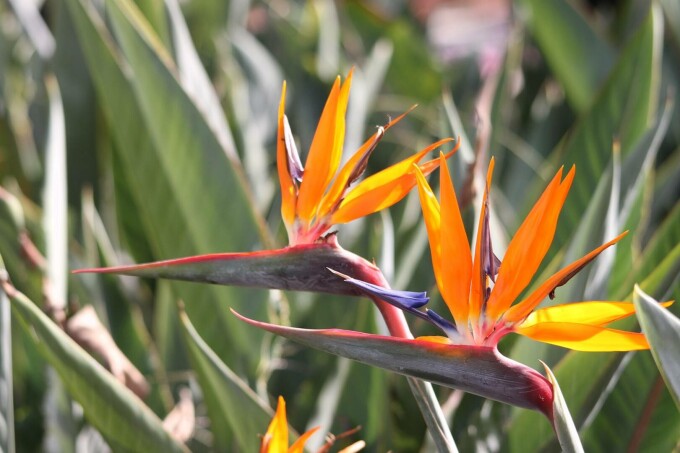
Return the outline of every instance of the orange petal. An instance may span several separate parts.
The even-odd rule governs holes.
[[[351,179],[360,165],[368,158],[384,135],[386,131],[406,116],[412,109],[411,109],[389,122],[384,126],[379,128],[354,154],[344,165],[338,173],[330,188],[324,196],[320,205],[317,217],[322,218],[329,214],[336,208],[348,186],[352,183]]]
[[[437,199],[419,167],[415,165],[414,171],[416,178],[421,207],[427,231],[431,254],[432,264],[437,285],[443,294],[444,281],[442,271],[442,251],[440,237],[441,239],[441,215],[440,206]]]
[[[439,336],[421,336],[414,339],[417,341],[424,341],[428,342],[441,344],[450,345],[452,344],[451,340],[447,337]]]
[[[562,183],[561,180],[562,168],[558,171],[515,234],[508,247],[502,262],[496,282],[487,304],[487,312],[490,318],[496,319],[511,306],[514,301],[530,282],[548,250],[553,240],[559,215],[573,180],[576,167],[572,167]]]
[[[434,143],[415,154],[363,180],[349,191],[332,217],[332,224],[345,223],[381,210],[393,205],[402,199],[416,183],[416,179],[413,173],[412,165],[420,160],[428,153],[445,143],[453,140],[449,138]]]
[[[462,326],[467,326],[469,293],[472,268],[472,258],[469,244],[450,174],[443,153],[440,153],[441,224],[440,233],[441,255],[440,268],[442,283],[440,287],[444,300],[449,308],[457,325]]]
[[[332,88],[318,124],[307,158],[305,166],[305,173],[299,192],[297,207],[299,217],[308,222],[314,218],[319,204],[327,186],[333,177],[341,158],[345,127],[345,115],[351,82],[351,71],[342,89],[339,75]]]
[[[565,322],[546,322],[516,329],[517,333],[524,335],[535,340],[579,351],[599,352],[612,351],[628,351],[650,349],[644,334],[611,329],[599,326]]]
[[[509,308],[503,316],[504,320],[509,323],[516,323],[527,317],[530,313],[541,301],[558,287],[562,285],[604,250],[617,242],[625,236],[628,232],[626,231],[610,241],[595,249],[580,259],[570,264],[553,275],[547,280],[525,299],[519,303]]]
[[[485,219],[488,200],[488,194],[491,184],[493,171],[495,164],[495,159],[492,157],[489,163],[487,174],[486,183],[482,201],[476,239],[475,252],[472,269],[469,303],[469,317],[474,323],[479,317],[483,301],[483,284],[486,289],[486,282],[482,282],[482,258],[481,254],[484,219]]]
[[[285,100],[286,94],[286,84],[284,80],[278,114],[277,154],[277,166],[281,191],[281,214],[285,224],[288,228],[293,224],[295,219],[296,199],[296,191],[294,183],[289,171],[287,154],[285,146],[284,131]]]
[[[306,443],[313,434],[320,429],[320,427],[316,427],[307,431],[299,437],[287,451],[290,453],[304,453],[304,448]],[[285,452],[287,450],[281,450]]]
[[[612,322],[629,316],[635,313],[635,308],[633,304],[628,302],[588,301],[586,302],[571,303],[548,307],[537,310],[531,313],[521,324],[521,328],[527,328],[537,324],[549,322],[562,322],[595,325],[603,326]],[[672,305],[672,301],[660,304],[665,307]]]
[[[288,449],[288,429],[286,415],[286,405],[283,397],[279,396],[276,412],[263,439],[260,452],[263,453],[271,453],[286,452]]]

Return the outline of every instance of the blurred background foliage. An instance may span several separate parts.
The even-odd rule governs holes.
[[[376,333],[383,329],[370,303],[345,297],[236,288],[91,275],[70,275],[71,269],[164,259],[201,253],[257,250],[285,245],[275,164],[276,115],[282,80],[289,84],[287,111],[304,157],[333,78],[355,67],[347,124],[346,151],[352,151],[379,125],[415,104],[420,106],[388,134],[369,164],[369,171],[380,169],[444,136],[461,136],[462,148],[449,162],[471,232],[480,179],[491,155],[497,159],[491,202],[494,245],[499,254],[546,183],[560,165],[577,165],[576,178],[543,272],[548,273],[628,228],[632,233],[562,289],[552,303],[582,300],[631,300],[635,282],[657,300],[680,298],[680,117],[674,105],[680,74],[680,8],[677,1],[484,0],[315,1],[121,0],[9,0],[0,4],[0,255],[15,287],[27,296],[0,300],[0,450],[30,451],[182,450],[182,443],[193,451],[256,451],[278,395],[286,397],[290,425],[299,431],[322,425],[310,446],[322,446],[324,432],[339,434],[360,425],[361,431],[337,442],[336,447],[364,438],[368,451],[416,451],[433,449],[416,405],[403,377],[299,347],[239,323],[229,312],[229,306],[253,318],[304,327],[338,327]],[[579,353],[511,337],[500,344],[503,353],[539,370],[541,358],[555,371],[587,451],[670,451],[679,447],[680,416],[649,353]],[[413,194],[390,210],[338,228],[342,246],[378,263],[395,288],[429,291],[439,305],[418,200]],[[558,447],[550,426],[540,415],[446,389],[437,390],[460,451],[553,451]],[[426,335],[429,327],[411,319],[414,332]]]

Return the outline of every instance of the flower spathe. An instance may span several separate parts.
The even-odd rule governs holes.
[[[306,444],[309,439],[320,427],[314,428],[302,434],[292,446],[288,447],[288,427],[286,413],[286,404],[283,397],[279,396],[275,415],[272,419],[266,433],[263,437],[261,442],[260,453],[302,453]]]
[[[470,248],[448,168],[441,159],[441,205],[418,167],[414,168],[429,240],[436,283],[453,318],[452,323],[429,309],[418,310],[428,302],[423,293],[392,292],[386,295],[383,288],[346,277],[347,281],[362,291],[376,296],[435,325],[445,333],[447,337],[420,337],[424,340],[465,345],[495,346],[503,335],[515,332],[536,340],[572,349],[586,351],[623,351],[649,349],[644,334],[606,328],[607,324],[635,313],[634,304],[625,302],[588,301],[535,309],[547,296],[553,297],[555,289],[565,283],[599,254],[625,236],[625,232],[557,272],[520,301],[515,302],[531,281],[552,243],[559,215],[576,172],[573,167],[563,179],[563,168],[558,171],[513,237],[501,262],[494,254],[489,229],[489,193],[494,164],[493,158],[489,165],[478,225],[474,255]]]
[[[338,76],[332,88],[320,118],[303,168],[285,112],[286,83],[283,84],[278,116],[277,167],[282,194],[281,211],[291,245],[314,243],[335,224],[346,223],[389,207],[402,199],[417,183],[411,168],[414,164],[418,164],[429,152],[453,139],[445,139],[434,143],[415,154],[375,174],[352,186],[363,174],[370,156],[388,129],[401,120],[406,113],[377,128],[376,132],[356,151],[340,169],[345,131],[345,115],[349,98],[352,75],[352,70],[343,84]],[[422,174],[429,174],[440,164],[437,158],[419,165]]]

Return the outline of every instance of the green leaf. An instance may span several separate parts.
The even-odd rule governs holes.
[[[561,447],[562,451],[566,453],[582,453],[584,450],[564,397],[561,391],[556,378],[548,366],[543,364],[549,381],[552,385],[554,394],[553,405],[553,422],[555,431]]]
[[[552,389],[548,381],[536,371],[502,356],[495,348],[487,347],[461,346],[383,336],[336,329],[313,330],[287,327],[256,321],[234,313],[243,321],[309,347],[409,376],[452,388],[462,390],[505,403],[540,411],[547,415],[552,411]]]
[[[149,410],[147,406],[72,340],[29,300],[21,293],[15,290],[4,281],[3,286],[10,296],[13,314],[27,332],[32,333],[32,337],[43,356],[56,370],[69,393],[83,408],[86,417],[90,423],[100,431],[114,448],[136,451],[185,451],[184,447],[171,438],[165,431],[158,417]]]
[[[633,264],[634,271],[628,278],[623,288],[630,288],[638,281],[642,280],[640,276],[646,276],[650,274],[667,258],[680,242],[680,214],[680,203],[678,201],[663,221],[657,227],[653,235],[644,249],[641,255]]]
[[[168,19],[164,5],[164,0],[134,0],[136,4],[144,15],[146,19],[153,28],[155,32],[166,45],[169,45],[170,40],[169,37],[169,28]]]
[[[208,124],[222,147],[231,159],[237,159],[234,141],[218,97],[207,73],[203,66],[192,41],[190,34],[177,0],[169,0],[165,2],[172,31],[173,41],[180,81],[183,88],[189,94],[205,117]]]
[[[570,104],[575,110],[580,112],[589,108],[601,82],[613,64],[614,58],[613,50],[606,43],[592,28],[582,15],[576,11],[573,5],[564,0],[525,0],[521,2],[529,9],[528,24],[533,36],[541,48],[543,54],[555,75],[562,85]]]
[[[633,301],[636,307],[636,312],[642,328],[650,344],[653,357],[665,381],[676,404],[680,409],[680,352],[677,347],[680,343],[680,320],[674,316],[666,309],[660,306],[658,302],[644,292],[636,285]]]
[[[265,233],[260,220],[252,210],[249,196],[244,187],[239,163],[228,157],[201,113],[176,78],[174,64],[138,13],[127,3],[122,8],[116,3],[111,3],[112,18],[129,54],[121,53],[98,13],[83,0],[67,0],[107,120],[113,131],[121,172],[139,210],[120,212],[120,216],[142,225],[150,248],[160,258],[253,247]],[[192,302],[186,309],[206,340],[221,358],[234,366],[254,370],[257,360],[257,349],[250,349],[261,337],[244,331],[226,311],[229,305],[238,306],[249,312],[265,314],[266,292],[173,284],[177,297]],[[224,228],[224,219],[230,214],[226,210],[239,213],[238,222],[229,222],[230,228]]]
[[[576,164],[577,176],[563,209],[556,235],[557,241],[564,244],[577,224],[610,160],[613,139],[619,137],[624,160],[648,128],[651,116],[657,111],[658,85],[657,77],[660,72],[660,51],[663,22],[659,9],[654,3],[637,32],[629,41],[606,84],[590,110],[582,116],[552,156],[567,167]]]
[[[236,444],[239,451],[257,451],[260,444],[260,435],[264,434],[274,413],[267,403],[263,401],[231,370],[221,361],[202,339],[190,321],[186,314],[182,312],[180,317],[184,342],[187,348],[192,367],[196,373],[210,417],[216,439],[215,447],[223,451],[233,449]]]

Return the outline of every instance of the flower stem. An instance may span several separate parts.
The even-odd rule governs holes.
[[[439,452],[448,452],[457,453],[458,450],[437,397],[430,382],[411,377],[407,377],[408,384],[415,399],[434,442]],[[414,338],[410,330],[402,311],[375,296],[370,296],[380,312],[392,336],[410,339]],[[389,288],[388,283],[379,269],[371,266],[363,270],[371,269],[372,271],[363,276],[369,278],[371,283]]]

